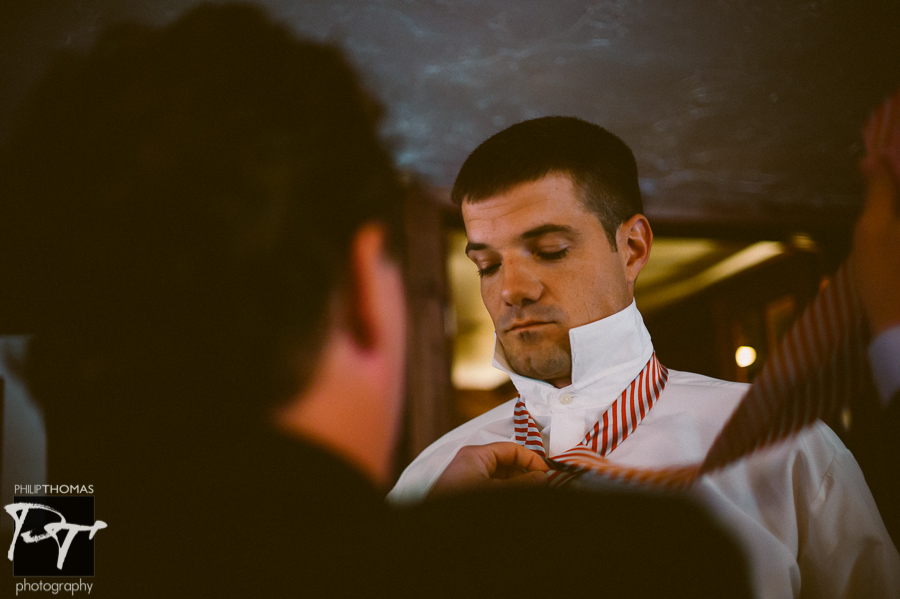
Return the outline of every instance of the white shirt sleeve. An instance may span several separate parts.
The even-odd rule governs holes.
[[[795,488],[808,484],[809,502],[797,501],[798,555],[802,584],[802,596],[829,598],[860,597],[900,597],[900,557],[882,521],[878,510],[861,470],[852,454],[826,426],[820,426],[822,434],[818,440],[830,445],[834,452],[824,471],[814,468],[807,469],[811,479],[804,482],[795,479]]]

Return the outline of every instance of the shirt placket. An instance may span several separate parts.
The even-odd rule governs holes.
[[[570,390],[562,390],[550,397],[550,410],[552,422],[547,431],[547,436],[544,440],[545,446],[549,448],[549,455],[553,456],[563,452],[580,443],[584,436],[584,410],[579,401],[577,395]]]

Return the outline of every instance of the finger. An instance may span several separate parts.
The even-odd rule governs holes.
[[[896,93],[885,102],[885,123],[883,127],[883,142],[885,146],[893,145],[898,139],[898,132],[900,132],[900,89]]]
[[[546,474],[546,472],[542,470],[528,470],[518,467],[512,466],[514,467],[501,467],[491,475],[491,479],[512,479],[520,476],[534,473],[541,474]]]
[[[871,156],[877,154],[890,143],[892,139],[896,139],[898,127],[900,127],[900,90],[886,100],[872,112],[865,124],[863,131],[863,136],[867,154]]]
[[[881,142],[883,137],[882,132],[884,128],[886,112],[885,107],[886,101],[876,107],[870,114],[864,126],[864,140],[867,154],[872,155],[877,154],[881,146]]]
[[[535,452],[513,442],[497,442],[483,446],[485,449],[489,449],[495,461],[495,471],[499,468],[518,468],[525,471],[539,471],[544,472],[549,471],[549,467],[545,463],[542,457]]]
[[[876,172],[883,167],[883,163],[881,147],[878,143],[882,126],[884,112],[880,106],[871,113],[864,126],[863,131],[863,138],[865,150],[865,154],[860,164],[862,173],[867,177],[871,177]]]
[[[894,95],[887,100],[872,113],[864,128],[863,134],[866,150],[866,154],[861,163],[861,169],[866,178],[872,179],[883,169],[887,169],[894,178],[896,183],[900,183],[900,89]]]
[[[511,468],[503,466],[499,466],[493,474],[491,478],[499,479],[503,479],[512,478],[521,475],[526,471],[518,468]]]
[[[870,114],[865,123],[863,129],[863,139],[867,157],[872,156],[877,153],[877,146],[876,142],[878,137],[882,112],[880,106]]]
[[[874,228],[879,230],[892,226],[896,226],[895,222],[900,214],[900,147],[892,148],[895,152],[894,157],[886,156],[874,161],[865,169],[866,187],[866,198],[857,228],[862,228],[868,230]],[[897,159],[896,164],[892,164],[892,157]],[[896,144],[900,146],[900,138]]]
[[[893,116],[895,110],[893,104],[892,97],[884,102],[881,108],[881,117],[879,126],[876,135],[875,144],[878,149],[884,148],[887,144],[892,126]]]
[[[876,150],[881,150],[887,146],[892,136],[892,133],[896,126],[897,114],[897,100],[895,95],[886,99],[878,110],[879,116],[877,129],[874,131],[875,137],[874,142]]]
[[[900,184],[900,90],[898,90],[890,100],[891,106],[890,122],[886,130],[886,138],[882,153],[887,164],[891,169],[894,179],[895,184]]]
[[[486,486],[494,488],[533,487],[538,487],[547,485],[549,480],[546,473],[538,471],[530,471],[506,478],[499,479],[495,478],[487,481]]]

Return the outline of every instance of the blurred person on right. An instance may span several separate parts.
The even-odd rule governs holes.
[[[885,504],[894,509],[885,509],[883,514],[886,525],[896,541],[900,536],[900,89],[871,114],[863,133],[867,153],[861,168],[866,184],[866,203],[855,228],[851,255],[855,276],[854,282],[867,318],[871,340],[868,346],[868,356],[872,374],[881,402],[882,411],[879,417]]]
[[[866,125],[864,135],[867,154],[861,165],[867,188],[865,206],[854,232],[852,258],[856,277],[855,281],[869,324],[873,339],[869,347],[870,364],[881,399],[885,407],[900,401],[900,89],[873,113]]]

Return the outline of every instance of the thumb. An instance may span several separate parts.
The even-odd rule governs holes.
[[[505,488],[525,488],[546,486],[549,480],[547,473],[540,471],[531,471],[509,477],[500,479],[490,479],[485,481],[485,486],[496,489]]]

